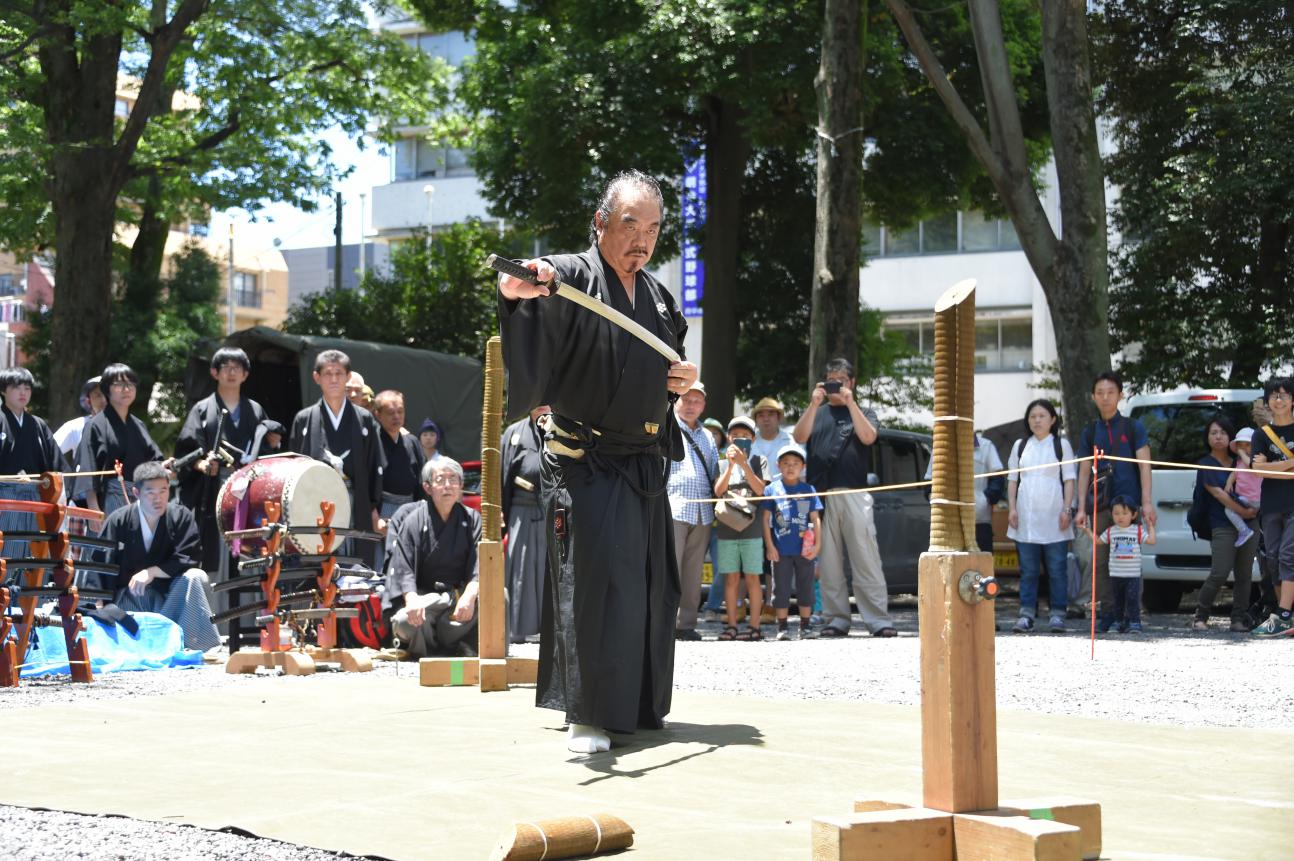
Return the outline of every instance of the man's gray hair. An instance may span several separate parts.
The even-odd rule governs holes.
[[[610,180],[603,191],[593,218],[590,224],[590,242],[597,242],[597,228],[600,220],[604,225],[609,223],[611,215],[619,204],[621,195],[626,188],[637,187],[645,190],[653,196],[663,219],[665,211],[663,197],[659,184],[656,179],[636,169],[620,172]]]
[[[430,485],[436,472],[447,470],[455,474],[461,483],[464,479],[464,473],[461,464],[452,458],[443,456],[436,460],[426,462],[421,471],[421,479],[422,483]]]

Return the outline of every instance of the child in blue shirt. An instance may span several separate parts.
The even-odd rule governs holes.
[[[797,445],[787,445],[778,451],[777,465],[781,477],[766,485],[765,496],[772,497],[761,503],[766,554],[773,567],[773,602],[778,628],[778,640],[789,640],[788,621],[790,596],[794,587],[800,619],[799,636],[803,640],[810,632],[815,572],[814,562],[819,548],[816,538],[820,533],[820,512],[823,506],[813,486],[799,481],[805,465],[804,452]],[[802,498],[780,500],[775,496],[811,494]],[[806,546],[805,533],[811,530],[815,540]]]

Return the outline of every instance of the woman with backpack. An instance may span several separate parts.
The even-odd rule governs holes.
[[[1039,580],[1044,564],[1049,578],[1050,630],[1057,633],[1064,632],[1067,601],[1067,556],[1073,533],[1071,508],[1073,503],[1076,470],[1073,460],[1072,448],[1059,434],[1061,423],[1054,404],[1046,399],[1036,399],[1028,405],[1024,422],[1026,436],[1014,444],[1008,464],[1007,496],[1009,508],[1008,537],[1016,541],[1020,568],[1020,617],[1012,630],[1019,634],[1034,630],[1037,611]]]
[[[1234,588],[1230,631],[1240,633],[1247,632],[1251,627],[1247,622],[1253,565],[1258,546],[1258,535],[1253,531],[1244,542],[1238,542],[1239,533],[1226,515],[1228,508],[1253,526],[1258,511],[1242,504],[1225,489],[1231,474],[1216,467],[1232,468],[1240,466],[1232,453],[1231,444],[1235,434],[1234,426],[1224,414],[1218,413],[1209,420],[1205,428],[1204,439],[1209,451],[1198,463],[1203,468],[1197,471],[1197,494],[1187,521],[1197,536],[1210,540],[1211,566],[1209,574],[1199,590],[1197,607],[1192,625],[1193,630],[1206,631],[1216,596],[1227,579],[1234,574]]]

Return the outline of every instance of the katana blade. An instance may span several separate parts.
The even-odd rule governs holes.
[[[338,565],[359,565],[362,560],[358,557],[329,554],[313,554],[282,553],[265,556],[256,557],[240,560],[238,564],[239,570],[243,571],[267,568],[277,560],[284,567],[297,568],[307,566],[320,565],[328,559],[335,559]]]
[[[555,280],[550,286],[555,288],[555,294],[583,307],[625,330],[653,349],[672,363],[681,362],[681,356],[658,337],[635,321],[609,305],[571,286]],[[533,284],[540,284],[535,272],[506,258],[491,253],[485,262],[487,266],[499,272]]]
[[[115,575],[119,574],[119,566],[104,563],[80,560],[66,560],[31,558],[17,558],[6,560],[8,570],[51,569],[65,565],[79,571],[99,573]]]
[[[35,588],[20,589],[17,598],[31,597],[54,598],[75,594],[79,599],[90,600],[111,600],[114,594],[112,591],[99,589],[84,589],[77,587],[74,594],[70,589],[66,590],[56,587],[39,587]]]

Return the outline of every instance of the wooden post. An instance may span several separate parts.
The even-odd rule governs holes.
[[[923,797],[925,806],[954,813],[997,808],[998,802],[996,726],[994,675],[994,602],[967,603],[959,594],[959,580],[965,571],[977,571],[986,577],[992,574],[992,554],[977,552],[922,554],[919,564],[919,618],[921,653]]]
[[[479,572],[478,617],[478,650],[481,659],[501,659],[507,657],[503,547],[501,542],[484,539],[478,544]]]

